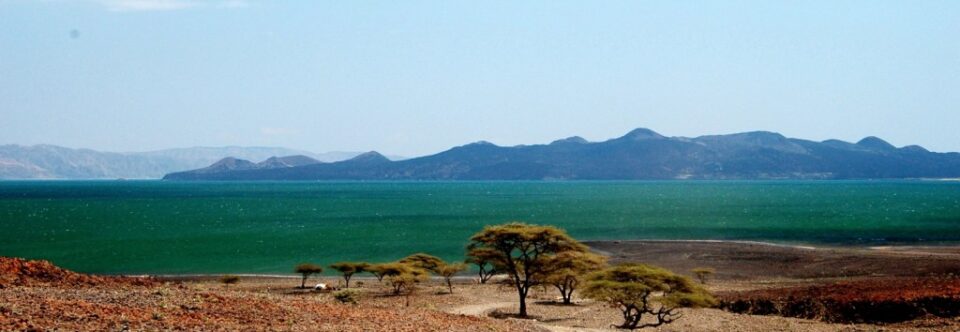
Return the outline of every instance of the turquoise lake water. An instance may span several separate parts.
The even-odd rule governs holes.
[[[97,273],[288,273],[294,264],[307,261],[327,264],[341,260],[389,261],[421,250],[452,260],[461,260],[468,237],[486,225],[514,221],[561,226],[578,239],[720,239],[839,245],[907,243],[931,244],[960,242],[960,182],[934,181],[723,181],[591,182],[175,182],[151,181],[0,181],[0,255],[45,259],[74,270]]]

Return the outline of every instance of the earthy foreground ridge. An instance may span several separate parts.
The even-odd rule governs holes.
[[[619,137],[600,142],[589,142],[579,136],[563,139],[547,144],[505,147],[482,141],[453,148],[433,155],[393,162],[376,152],[369,152],[346,161],[267,169],[254,167],[251,161],[224,160],[205,168],[168,174],[163,178],[169,180],[589,180],[694,179],[889,179],[912,178],[960,178],[960,153],[935,153],[918,146],[896,147],[879,138],[867,137],[855,143],[833,140],[819,142],[785,137],[778,133],[758,131],[726,135],[712,135],[696,137],[668,137],[641,127]]]
[[[325,302],[314,297],[253,291],[198,283],[163,282],[150,278],[105,277],[84,275],[65,270],[45,261],[28,261],[16,258],[1,257],[0,263],[0,331],[39,330],[73,330],[94,331],[117,330],[285,330],[364,331],[517,331],[531,330],[522,324],[470,316],[449,314],[425,309],[397,307],[393,308],[359,307]]]
[[[621,320],[619,310],[575,294],[573,304],[561,305],[555,288],[532,288],[529,303],[530,319],[509,318],[517,309],[516,294],[498,275],[489,284],[477,284],[473,274],[454,278],[452,294],[441,279],[428,280],[411,296],[397,296],[371,276],[354,277],[350,287],[359,293],[357,304],[340,303],[331,292],[299,289],[300,278],[242,276],[230,285],[218,277],[136,277],[94,276],[71,272],[47,262],[0,257],[0,330],[243,330],[402,331],[614,331],[611,325]],[[704,285],[721,300],[716,308],[682,309],[683,317],[673,323],[648,331],[956,331],[960,326],[960,249],[953,247],[829,248],[790,247],[746,242],[657,241],[588,242],[592,249],[609,257],[612,263],[642,261],[682,273],[696,266],[708,266],[717,270]],[[309,284],[341,285],[343,279],[336,276],[311,277]]]

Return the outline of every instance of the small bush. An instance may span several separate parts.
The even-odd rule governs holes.
[[[235,275],[224,275],[219,278],[219,282],[220,282],[227,285],[232,284],[238,283],[240,281],[240,277]]]
[[[353,289],[343,289],[332,293],[333,296],[338,302],[348,304],[357,304],[359,300],[360,294],[359,292]]]
[[[696,277],[700,282],[702,284],[706,284],[708,280],[716,271],[715,269],[707,267],[700,267],[690,270]]]

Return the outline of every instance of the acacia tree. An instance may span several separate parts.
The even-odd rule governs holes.
[[[694,274],[701,284],[706,284],[708,279],[716,272],[715,269],[707,267],[700,267],[690,270]]]
[[[417,253],[408,256],[398,261],[400,263],[407,264],[411,266],[436,273],[439,267],[445,264],[443,260],[435,256],[424,253]]]
[[[476,265],[478,266],[479,280],[480,284],[485,284],[497,272],[497,268],[493,264],[494,256],[498,255],[497,251],[487,248],[478,248],[470,252],[468,257],[464,262]]]
[[[374,275],[378,280],[378,282],[382,282],[386,272],[389,272],[386,268],[389,263],[379,263],[377,264],[370,264],[365,268],[365,272],[368,272]]]
[[[309,276],[313,274],[321,273],[324,269],[320,266],[315,264],[307,263],[301,263],[295,267],[294,272],[302,275],[302,279],[300,288],[305,288],[305,283]]]
[[[429,277],[428,272],[421,268],[404,263],[394,262],[396,263],[389,263],[381,264],[381,271],[383,275],[387,280],[388,284],[393,288],[393,295],[399,295],[403,293],[411,294],[416,284],[425,280]]]
[[[362,262],[339,262],[331,265],[330,264],[330,268],[334,269],[342,274],[345,281],[345,288],[349,288],[350,280],[355,273],[363,273],[370,264]]]
[[[481,231],[471,237],[468,247],[468,256],[477,257],[488,255],[492,251],[497,254],[487,256],[493,264],[499,267],[510,276],[512,285],[516,288],[519,299],[519,309],[518,316],[527,317],[526,298],[530,289],[546,276],[549,271],[547,263],[550,256],[569,251],[580,252],[587,252],[587,247],[572,238],[563,231],[555,227],[534,225],[519,223],[510,223],[505,225],[487,226]]]
[[[687,278],[661,268],[640,264],[621,264],[603,270],[588,277],[583,293],[587,297],[607,303],[621,310],[624,321],[620,328],[632,329],[658,326],[671,323],[682,316],[678,308],[713,306],[717,301],[706,291]],[[639,324],[644,315],[651,315],[657,320],[653,323]]]
[[[452,282],[451,280],[454,275],[467,269],[467,264],[461,263],[457,263],[449,264],[445,263],[439,266],[438,266],[435,273],[443,277],[448,287],[449,293],[451,294],[453,293]]]
[[[586,252],[569,251],[562,252],[548,259],[549,273],[543,278],[543,283],[556,287],[561,293],[563,304],[571,304],[573,291],[578,288],[584,275],[602,269],[606,264],[606,258],[602,256]]]

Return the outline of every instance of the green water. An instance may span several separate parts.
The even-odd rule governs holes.
[[[824,244],[923,243],[960,242],[960,182],[913,181],[882,181],[608,182],[238,182],[86,181],[0,182],[0,255],[47,259],[66,267],[84,272],[111,273],[287,273],[296,262],[309,261],[327,264],[340,260],[388,261],[419,251],[437,254],[446,259],[461,259],[467,238],[485,225],[514,220],[560,226],[579,239],[727,239]]]

